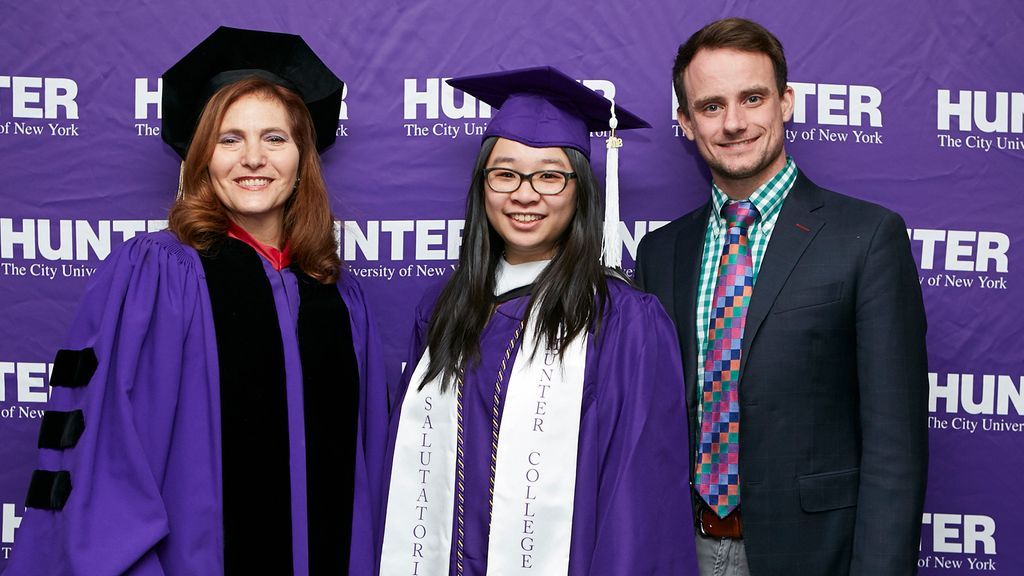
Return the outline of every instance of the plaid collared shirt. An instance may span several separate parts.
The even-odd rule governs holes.
[[[716,186],[712,185],[712,208],[705,234],[697,304],[696,331],[698,348],[697,367],[697,393],[700,398],[704,376],[704,363],[706,352],[708,331],[720,259],[726,238],[725,229],[725,220],[722,215],[722,208],[730,198]],[[761,215],[748,231],[755,285],[762,257],[768,244],[783,204],[796,179],[797,169],[792,157],[788,157],[785,166],[768,181],[753,192],[749,198]]]

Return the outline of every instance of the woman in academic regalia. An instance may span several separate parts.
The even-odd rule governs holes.
[[[180,196],[171,210],[168,231],[136,236],[105,262],[88,291],[51,375],[52,399],[42,425],[40,469],[34,473],[16,549],[6,575],[313,575],[366,574],[372,571],[386,421],[386,389],[375,330],[358,283],[340,268],[329,202],[317,153],[333,141],[343,85],[299,37],[293,35],[220,28],[163,76],[163,137],[183,158]]]
[[[696,575],[688,479],[682,369],[674,326],[655,298],[635,290],[614,268],[601,265],[602,200],[590,166],[590,131],[608,129],[611,102],[552,68],[537,68],[450,80],[451,84],[499,109],[488,125],[467,198],[466,223],[459,266],[445,285],[427,293],[418,310],[411,359],[392,408],[380,575],[470,575],[525,573],[540,575]],[[612,127],[634,128],[648,125],[617,105]]]

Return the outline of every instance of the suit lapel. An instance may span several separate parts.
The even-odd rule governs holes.
[[[822,205],[822,200],[816,186],[800,172],[793,188],[786,198],[760,266],[747,314],[741,355],[743,359],[740,376],[742,380],[749,351],[765,318],[772,308],[778,295],[801,256],[825,223],[824,219],[812,213]]]
[[[696,309],[698,288],[704,244],[704,237],[711,207],[710,201],[701,208],[691,212],[677,234],[675,250],[674,283],[675,288],[674,299],[678,334],[683,355],[687,404],[691,407],[696,397],[697,385],[696,381],[698,356],[696,330]]]

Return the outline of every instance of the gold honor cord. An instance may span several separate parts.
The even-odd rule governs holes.
[[[464,485],[465,481],[463,407],[462,399],[463,380],[460,376],[457,382],[456,389],[457,424],[456,494],[457,521],[456,556],[456,576],[463,576],[465,509]],[[492,433],[489,487],[488,529],[493,509],[493,501],[497,451],[500,424],[499,417],[499,407],[502,385],[508,362],[523,330],[524,321],[521,321],[509,342],[502,360],[496,381],[492,407]]]

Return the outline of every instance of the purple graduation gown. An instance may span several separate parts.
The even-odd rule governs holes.
[[[27,509],[6,575],[215,575],[224,573],[223,478],[218,350],[210,296],[200,256],[167,231],[134,237],[106,261],[87,291],[64,347],[73,350],[93,348],[98,363],[86,386],[53,389],[49,410],[83,410],[85,429],[75,446],[63,450],[41,449],[40,470],[69,470],[72,489],[61,511]],[[358,397],[354,466],[338,463],[343,470],[354,469],[350,566],[350,574],[368,574],[373,570],[381,469],[385,437],[387,393],[379,341],[356,279],[342,273],[336,287],[347,310],[350,322],[352,346],[358,366],[358,389],[347,392],[346,398]],[[287,404],[286,477],[291,477],[291,541],[295,574],[307,574],[306,454],[303,415],[303,379],[297,334],[300,289],[296,274],[287,268],[277,271],[260,257],[270,287],[281,336]],[[243,542],[245,553],[257,554],[282,542]],[[248,479],[258,487],[261,477]],[[258,508],[266,503],[245,503]]]
[[[598,337],[588,339],[578,450],[577,473],[568,576],[688,576],[697,574],[690,496],[682,367],[675,328],[657,300],[617,280],[608,279],[609,299]],[[481,362],[467,371],[463,389],[466,483],[465,576],[484,576],[487,568],[488,508],[491,419],[494,385],[504,352],[522,318],[530,297],[522,296],[499,304],[481,337]],[[389,429],[386,478],[390,478],[399,413],[414,368],[424,349],[429,320],[440,289],[430,290],[418,307],[410,358],[400,388],[393,396],[392,421]],[[453,549],[449,574],[456,574]],[[516,355],[506,365],[510,372]],[[502,388],[502,407],[506,388]]]

